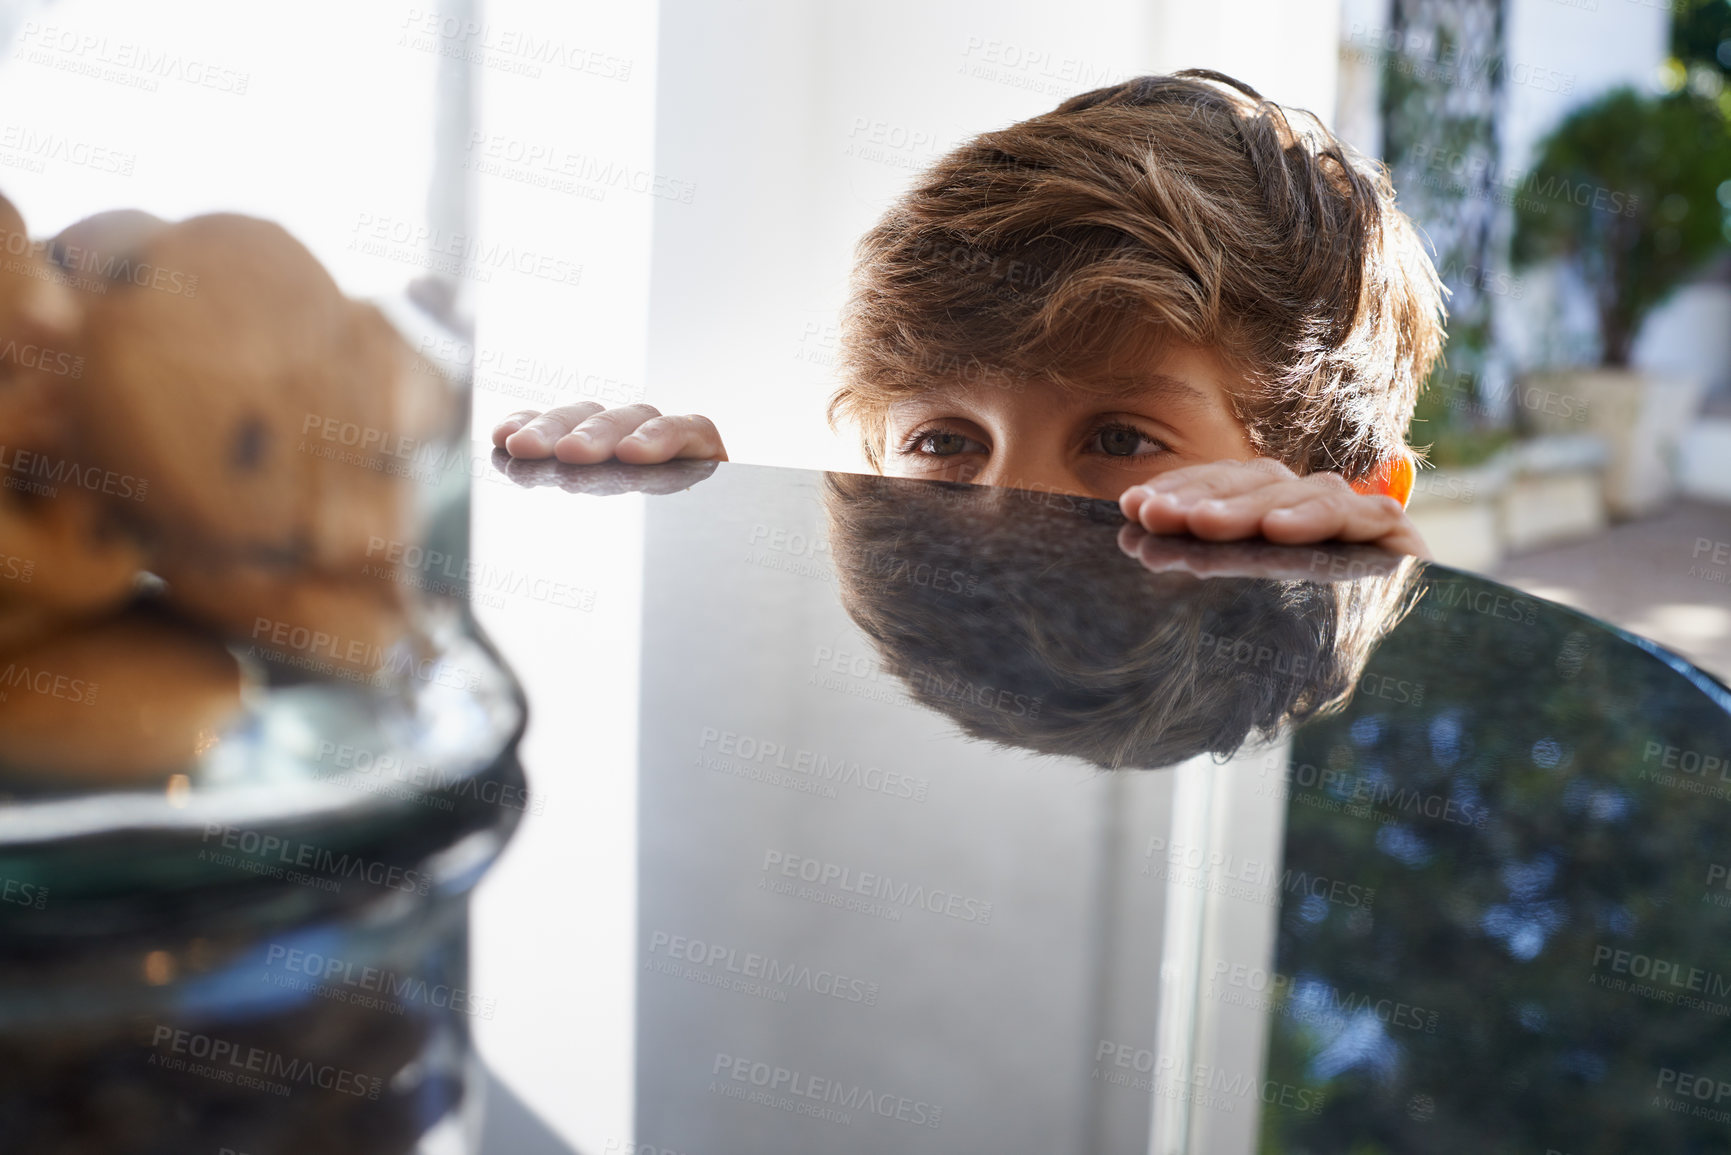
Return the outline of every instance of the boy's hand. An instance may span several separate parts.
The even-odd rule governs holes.
[[[1188,533],[1209,541],[1229,541],[1260,537],[1273,542],[1299,544],[1334,541],[1370,543],[1393,552],[1429,558],[1428,549],[1399,501],[1386,495],[1358,493],[1337,473],[1321,473],[1299,476],[1276,460],[1261,458],[1250,461],[1224,461],[1172,470],[1126,490],[1119,501],[1126,518],[1154,534]]]
[[[639,404],[607,409],[595,402],[583,402],[542,412],[527,410],[512,414],[493,429],[493,443],[516,458],[535,459],[554,457],[565,463],[592,464],[615,459],[628,464],[654,464],[679,458],[724,461],[728,458],[717,429],[707,418],[695,415],[665,416],[652,406]]]

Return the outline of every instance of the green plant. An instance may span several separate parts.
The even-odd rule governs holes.
[[[1515,216],[1512,256],[1517,267],[1559,257],[1573,264],[1595,295],[1605,365],[1626,366],[1639,323],[1685,278],[1727,241],[1726,210],[1720,199],[1731,200],[1731,127],[1715,101],[1687,90],[1656,99],[1622,87],[1571,114],[1539,146],[1537,164],[1513,187]]]
[[[1722,73],[1731,73],[1731,5],[1721,0],[1671,0],[1671,55],[1686,71],[1706,67]]]
[[[1517,439],[1513,429],[1494,426],[1464,418],[1449,407],[1447,394],[1434,388],[1421,395],[1408,436],[1409,443],[1421,451],[1428,465],[1439,468],[1467,468],[1484,463]]]

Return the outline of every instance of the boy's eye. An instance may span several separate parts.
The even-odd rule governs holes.
[[[909,451],[934,456],[951,456],[966,452],[988,452],[987,447],[975,440],[951,431],[934,430],[918,433],[912,438]]]
[[[1107,425],[1097,430],[1092,440],[1092,448],[1105,455],[1123,457],[1140,456],[1165,450],[1166,446],[1131,426],[1125,425]]]

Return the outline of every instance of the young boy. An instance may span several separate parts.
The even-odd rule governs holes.
[[[1404,511],[1417,463],[1404,438],[1418,391],[1441,350],[1442,288],[1384,173],[1303,114],[1285,111],[1240,82],[1206,70],[1137,79],[1073,97],[1051,112],[967,143],[936,162],[861,241],[842,337],[844,381],[830,402],[830,419],[858,425],[868,461],[881,473],[1087,495],[1118,501],[1126,517],[1150,531],[1225,540],[1260,536],[1278,542],[1356,541],[1423,556],[1426,548]],[[679,457],[727,459],[719,434],[708,419],[586,403],[507,417],[493,439],[515,456],[650,464]]]

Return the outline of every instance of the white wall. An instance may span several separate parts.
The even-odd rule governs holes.
[[[1201,3],[1172,0],[1150,6],[1155,25],[1150,70],[1162,72],[1191,67],[1208,67],[1246,81],[1270,99],[1314,113],[1332,127],[1337,101],[1337,58],[1341,29],[1342,5],[1311,0],[1236,0],[1230,3]]]
[[[477,897],[474,940],[476,989],[500,991],[499,1015],[477,1026],[480,1051],[509,1092],[579,1152],[619,1151],[631,1135],[636,963],[636,728],[643,516],[640,500],[578,497],[558,489],[475,485],[473,543],[477,561],[509,572],[548,576],[595,593],[594,612],[570,613],[520,599],[476,611],[529,691],[531,724],[520,754],[546,810],[528,816]],[[487,31],[462,43],[479,54],[480,138],[474,146],[480,231],[488,242],[552,253],[583,268],[579,282],[500,276],[476,285],[475,422],[478,435],[505,413],[590,399],[615,405],[644,397],[651,222],[657,197],[677,190],[656,175],[654,137],[658,21],[654,3],[568,5],[540,0],[482,0]],[[583,502],[584,524],[609,542],[605,551],[571,538],[575,502]],[[515,1136],[500,1150],[542,1150]]]
[[[1632,360],[1637,366],[1658,377],[1703,381],[1710,391],[1731,391],[1731,284],[1703,283],[1685,286],[1653,313],[1643,326],[1632,350]]]
[[[768,463],[859,469],[856,447],[827,435],[822,413],[834,383],[835,322],[845,297],[853,244],[924,164],[972,135],[1047,111],[1069,95],[1143,73],[1189,66],[1213,67],[1238,75],[1271,96],[1330,114],[1334,104],[1336,6],[1315,0],[1208,5],[1156,0],[1008,0],[1002,3],[763,0],[720,6],[698,0],[664,0],[658,102],[656,168],[698,184],[692,203],[656,204],[648,373],[653,401],[665,411],[700,411],[717,420],[733,458]]]

